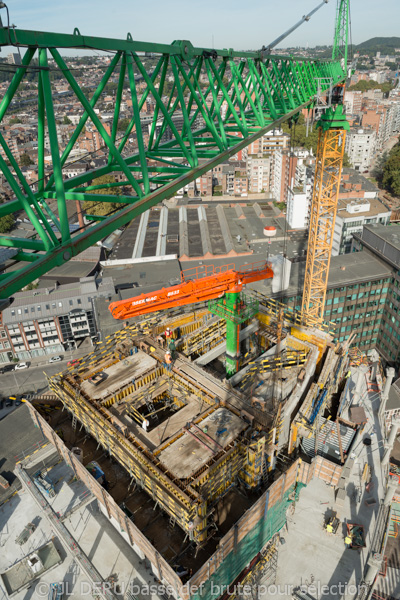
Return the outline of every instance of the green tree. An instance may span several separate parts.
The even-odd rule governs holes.
[[[20,165],[23,167],[27,167],[33,164],[34,164],[30,157],[27,153],[25,153],[21,155],[20,160]]]
[[[343,167],[352,167],[352,165],[349,158],[348,154],[345,152],[344,151],[343,162]]]
[[[125,132],[130,122],[130,119],[128,118],[123,118],[118,121],[117,130],[117,131],[121,131]]]
[[[392,88],[393,90],[393,85],[391,81],[382,83],[380,84],[372,80],[369,81],[361,80],[355,84],[349,87],[349,91],[366,91],[374,89],[379,89],[384,93],[388,93]]]
[[[63,124],[65,125],[69,125],[73,123],[72,122],[67,115],[65,115],[63,120]]]
[[[398,142],[392,149],[389,154],[388,158],[383,168],[383,172],[382,183],[383,187],[391,193],[396,196],[400,196],[400,142]]]
[[[83,204],[83,209],[89,214],[101,216],[105,216],[111,213],[118,208],[122,208],[124,204],[116,202],[101,202],[85,201]],[[88,193],[92,194],[120,196],[122,190],[118,187],[106,187],[110,184],[116,184],[115,178],[111,175],[104,175],[93,180],[91,185],[101,185],[105,187],[96,190],[89,190]]]
[[[12,230],[14,226],[15,220],[13,215],[9,214],[2,217],[0,217],[0,233],[6,233]]]
[[[10,125],[22,123],[22,122],[21,118],[14,116],[16,117],[12,117],[9,122]]]
[[[373,168],[371,172],[372,176],[376,179],[377,182],[382,183],[383,176],[383,172],[384,168],[389,156],[389,154],[386,150],[382,155],[378,157]]]

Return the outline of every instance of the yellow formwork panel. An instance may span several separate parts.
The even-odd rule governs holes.
[[[291,327],[291,335],[294,337],[307,342],[313,345],[318,347],[319,352],[317,361],[319,362],[323,355],[327,346],[327,342],[326,339],[320,338],[310,333],[305,332],[296,327]]]

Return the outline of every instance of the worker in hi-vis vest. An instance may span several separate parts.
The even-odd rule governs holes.
[[[167,371],[171,371],[172,369],[172,356],[170,351],[169,350],[165,353],[163,366],[165,367]]]

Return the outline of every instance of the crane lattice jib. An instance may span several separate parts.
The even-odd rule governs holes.
[[[346,69],[347,63],[348,42],[349,28],[350,6],[350,0],[338,0],[337,5],[336,21],[332,54],[332,60],[336,61],[340,60]]]
[[[174,195],[186,185],[222,162],[313,102],[320,81],[326,81],[327,88],[346,79],[342,60],[326,61],[286,56],[267,55],[263,52],[236,52],[231,49],[217,50],[193,47],[189,41],[178,41],[168,45],[133,41],[129,33],[126,41],[84,36],[76,29],[73,35],[4,29],[0,31],[0,46],[17,44],[21,52],[26,49],[0,105],[0,123],[22,102],[16,96],[29,73],[37,71],[38,85],[36,96],[29,96],[29,105],[37,111],[37,154],[38,182],[31,187],[22,171],[3,126],[0,130],[0,167],[14,199],[0,206],[0,217],[17,213],[30,220],[34,228],[33,236],[0,235],[0,246],[7,247],[16,263],[13,270],[0,274],[0,298],[6,298],[55,267],[61,265],[161,201]],[[82,48],[113,52],[103,75],[90,92],[83,87],[75,70],[69,68],[70,62],[59,53]],[[96,134],[108,156],[102,166],[67,179],[65,169],[74,159],[74,152],[81,142],[84,127]],[[110,202],[118,204],[109,216],[71,232],[68,207],[75,201]],[[60,127],[56,119],[57,102],[70,94],[78,102],[81,110],[80,118],[68,142],[60,147]],[[112,124],[109,129],[100,118],[96,106],[107,94],[107,83],[114,79],[117,84]],[[125,88],[129,99],[130,111],[129,124],[120,132],[122,98]],[[67,92],[61,94],[56,91],[53,72],[69,86]],[[92,180],[104,175],[118,173],[118,181],[99,184]],[[114,187],[127,191],[116,196],[108,191]],[[46,168],[48,150],[51,156],[51,174]],[[147,117],[145,111],[150,102],[155,111]],[[150,58],[154,65],[148,69]]]

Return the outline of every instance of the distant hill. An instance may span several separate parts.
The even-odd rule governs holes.
[[[400,37],[375,37],[359,44],[354,46],[354,50],[369,54],[379,52],[383,54],[395,54],[394,49],[396,48],[400,49]]]

